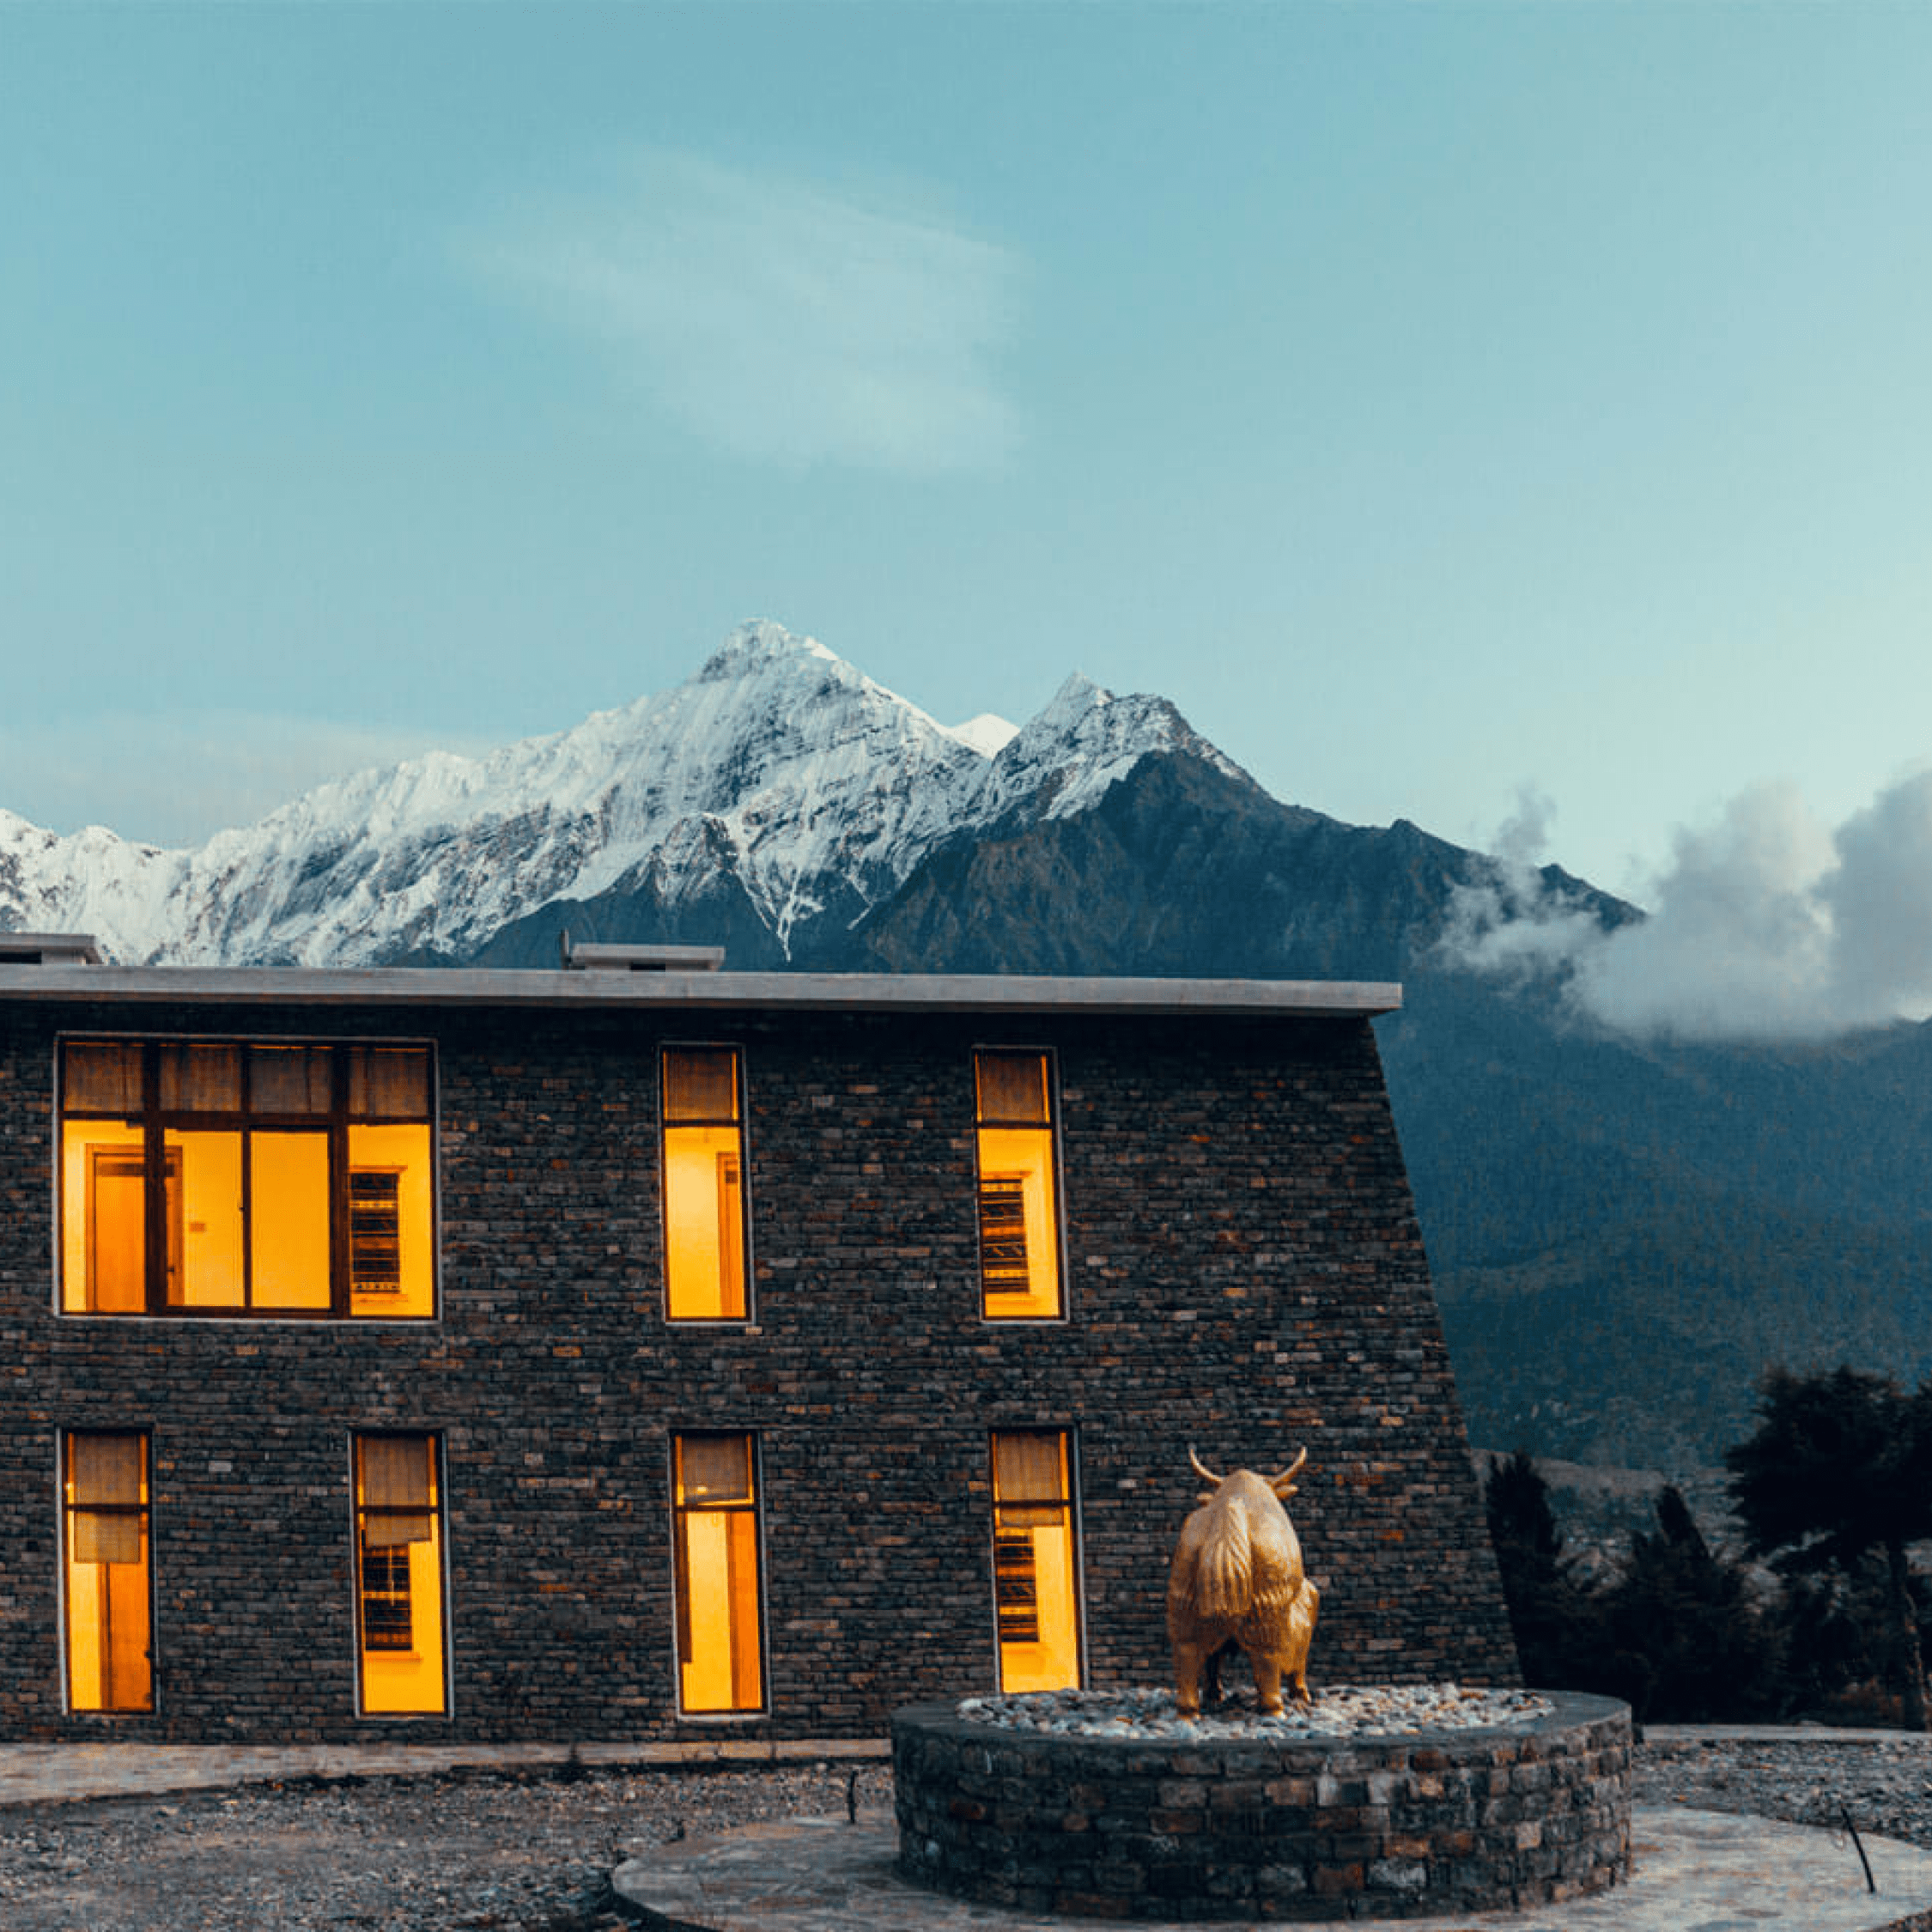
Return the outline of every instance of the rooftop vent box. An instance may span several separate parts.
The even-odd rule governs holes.
[[[103,962],[92,934],[0,932],[0,966],[31,965],[49,966],[99,965]]]
[[[626,972],[708,972],[720,969],[726,952],[722,947],[672,945],[661,944],[600,944],[574,942],[567,931],[559,937],[563,966],[566,970]]]

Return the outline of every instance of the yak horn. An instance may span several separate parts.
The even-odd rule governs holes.
[[[1200,1461],[1191,1444],[1188,1452],[1190,1464],[1195,1473],[1204,1480],[1218,1486],[1224,1479],[1206,1467]]]
[[[1300,1472],[1307,1459],[1307,1450],[1305,1445],[1292,1464],[1279,1474],[1268,1479],[1271,1486],[1279,1489],[1280,1485],[1291,1480]]]

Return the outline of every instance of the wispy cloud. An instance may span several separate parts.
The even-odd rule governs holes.
[[[1861,1027],[1932,1015],[1932,770],[1901,778],[1835,828],[1823,823],[1791,785],[1762,784],[1735,797],[1711,825],[1678,830],[1670,862],[1649,890],[1649,917],[1609,931],[1577,900],[1550,890],[1506,836],[1487,881],[1461,894],[1444,947],[1455,962],[1489,973],[1567,967],[1571,999],[1583,1012],[1621,1031],[1697,1038],[1820,1038]]]
[[[198,845],[219,829],[252,823],[319,784],[370,768],[392,765],[434,749],[478,756],[495,746],[453,738],[447,732],[411,732],[258,713],[204,711],[173,714],[110,714],[32,732],[0,730],[0,805],[49,829],[65,834],[97,822],[128,839],[168,847]]]
[[[874,207],[787,179],[738,172],[686,155],[647,150],[630,158],[616,183],[598,191],[522,203],[463,245],[471,264],[601,344],[652,404],[740,457],[800,465],[826,460],[910,473],[972,468],[997,463],[1016,442],[1017,417],[993,372],[998,351],[1009,335],[1019,264],[1009,250],[966,234],[931,212]]]

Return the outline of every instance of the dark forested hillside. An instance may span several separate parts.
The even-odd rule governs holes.
[[[1581,1459],[1686,1467],[1747,1432],[1757,1376],[1775,1362],[1805,1367],[1850,1361],[1915,1379],[1932,1368],[1932,1213],[1921,1181],[1932,1141],[1926,1029],[1904,1026],[1838,1048],[1805,1050],[1640,1046],[1590,1033],[1480,981],[1424,970],[1410,975],[1404,1012],[1380,1024],[1382,1046],[1461,1388],[1480,1440]]]

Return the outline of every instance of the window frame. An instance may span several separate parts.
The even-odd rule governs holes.
[[[112,1719],[152,1717],[157,1711],[161,1674],[157,1656],[153,1430],[147,1427],[109,1429],[63,1427],[58,1431],[55,1479],[58,1529],[57,1546],[60,1667],[63,1711],[70,1716]],[[143,1551],[140,1559],[146,1603],[147,1701],[138,1704],[82,1704],[76,1698],[74,1603],[70,1572],[73,1565],[74,1518],[82,1511],[133,1516]],[[80,1503],[70,1499],[76,1442],[106,1437],[134,1440],[140,1444],[139,1501],[132,1505]]]
[[[348,1437],[350,1606],[350,1630],[355,1716],[358,1722],[448,1722],[454,1718],[453,1635],[452,1619],[451,1564],[446,1438],[440,1429],[350,1428]],[[371,1507],[363,1502],[362,1445],[369,1441],[426,1442],[432,1491],[429,1508],[436,1543],[440,1702],[437,1710],[373,1710],[368,1707],[365,1664],[364,1518]]]
[[[969,1048],[970,1099],[974,1150],[974,1214],[975,1269],[981,1322],[987,1327],[1067,1324],[1071,1319],[1070,1273],[1067,1265],[1067,1229],[1058,1053],[1053,1047],[1037,1044],[981,1041]],[[1055,1308],[1045,1313],[1001,1312],[989,1305],[985,1216],[986,1183],[983,1133],[990,1128],[994,1131],[1029,1131],[1045,1136],[1052,1194],[1051,1224],[1054,1244]],[[981,1057],[1037,1055],[1043,1066],[1046,1121],[1012,1121],[981,1115],[980,1065]]]
[[[120,1032],[90,1029],[61,1032],[54,1040],[53,1297],[56,1315],[70,1319],[435,1323],[441,1320],[440,1070],[435,1041],[422,1036],[393,1036]],[[133,1122],[141,1138],[118,1144],[138,1160],[144,1222],[141,1306],[124,1309],[68,1306],[66,1139],[69,1124],[90,1121]],[[419,1314],[356,1309],[353,1277],[352,1176],[392,1163],[353,1160],[351,1130],[364,1127],[409,1127],[426,1129],[428,1309]],[[254,1301],[255,1230],[252,1150],[255,1135],[313,1134],[326,1142],[329,1303],[310,1306]],[[175,1185],[179,1137],[189,1133],[236,1134],[243,1193],[238,1219],[244,1300],[235,1304],[171,1303],[168,1298],[170,1266],[181,1267],[181,1204]],[[252,1107],[250,1048],[322,1048],[331,1057],[328,1109],[301,1113]],[[421,1115],[380,1115],[350,1109],[350,1057],[356,1049],[413,1050],[423,1055],[425,1103]],[[160,1065],[162,1050],[170,1048],[233,1048],[238,1055],[239,1108],[168,1108],[161,1105]],[[139,1054],[139,1103],[133,1112],[71,1107],[68,1102],[67,1049],[92,1044],[131,1048]],[[93,1177],[80,1212],[91,1230]],[[82,1280],[79,1298],[89,1299],[92,1282]],[[151,1177],[164,1175],[157,1201]]]
[[[762,1431],[754,1428],[733,1428],[707,1425],[670,1428],[666,1438],[666,1490],[671,1534],[671,1662],[673,1708],[679,1722],[752,1722],[770,1716],[773,1708],[769,1590],[770,1574],[767,1542],[767,1510]],[[756,1705],[690,1710],[684,1701],[683,1633],[688,1615],[687,1559],[683,1535],[683,1518],[693,1514],[748,1514],[753,1523],[752,1543],[756,1571],[756,1628],[760,1702]],[[680,1504],[679,1492],[683,1443],[703,1440],[742,1440],[747,1444],[751,1495],[749,1505]]]
[[[1061,1447],[1066,1478],[1066,1492],[1054,1506],[1065,1512],[1074,1631],[1075,1684],[1068,1688],[1085,1688],[1088,1681],[1088,1618],[1084,1579],[1084,1511],[1081,1506],[1080,1434],[1076,1425],[1017,1424],[988,1427],[986,1438],[987,1565],[993,1651],[994,1693],[1005,1696],[1004,1640],[1000,1625],[999,1498],[995,1441],[1001,1437],[1056,1437]]]
[[[745,1049],[737,1043],[717,1040],[666,1039],[657,1043],[658,1181],[662,1318],[668,1327],[750,1328],[756,1324],[757,1314],[750,1180],[751,1162],[749,1141],[748,1070]],[[671,1232],[670,1206],[670,1132],[677,1127],[717,1128],[727,1127],[735,1130],[738,1140],[738,1207],[737,1234],[744,1310],[743,1314],[679,1315],[673,1312]],[[732,1055],[736,1119],[669,1119],[667,1061],[672,1053],[720,1053]]]

